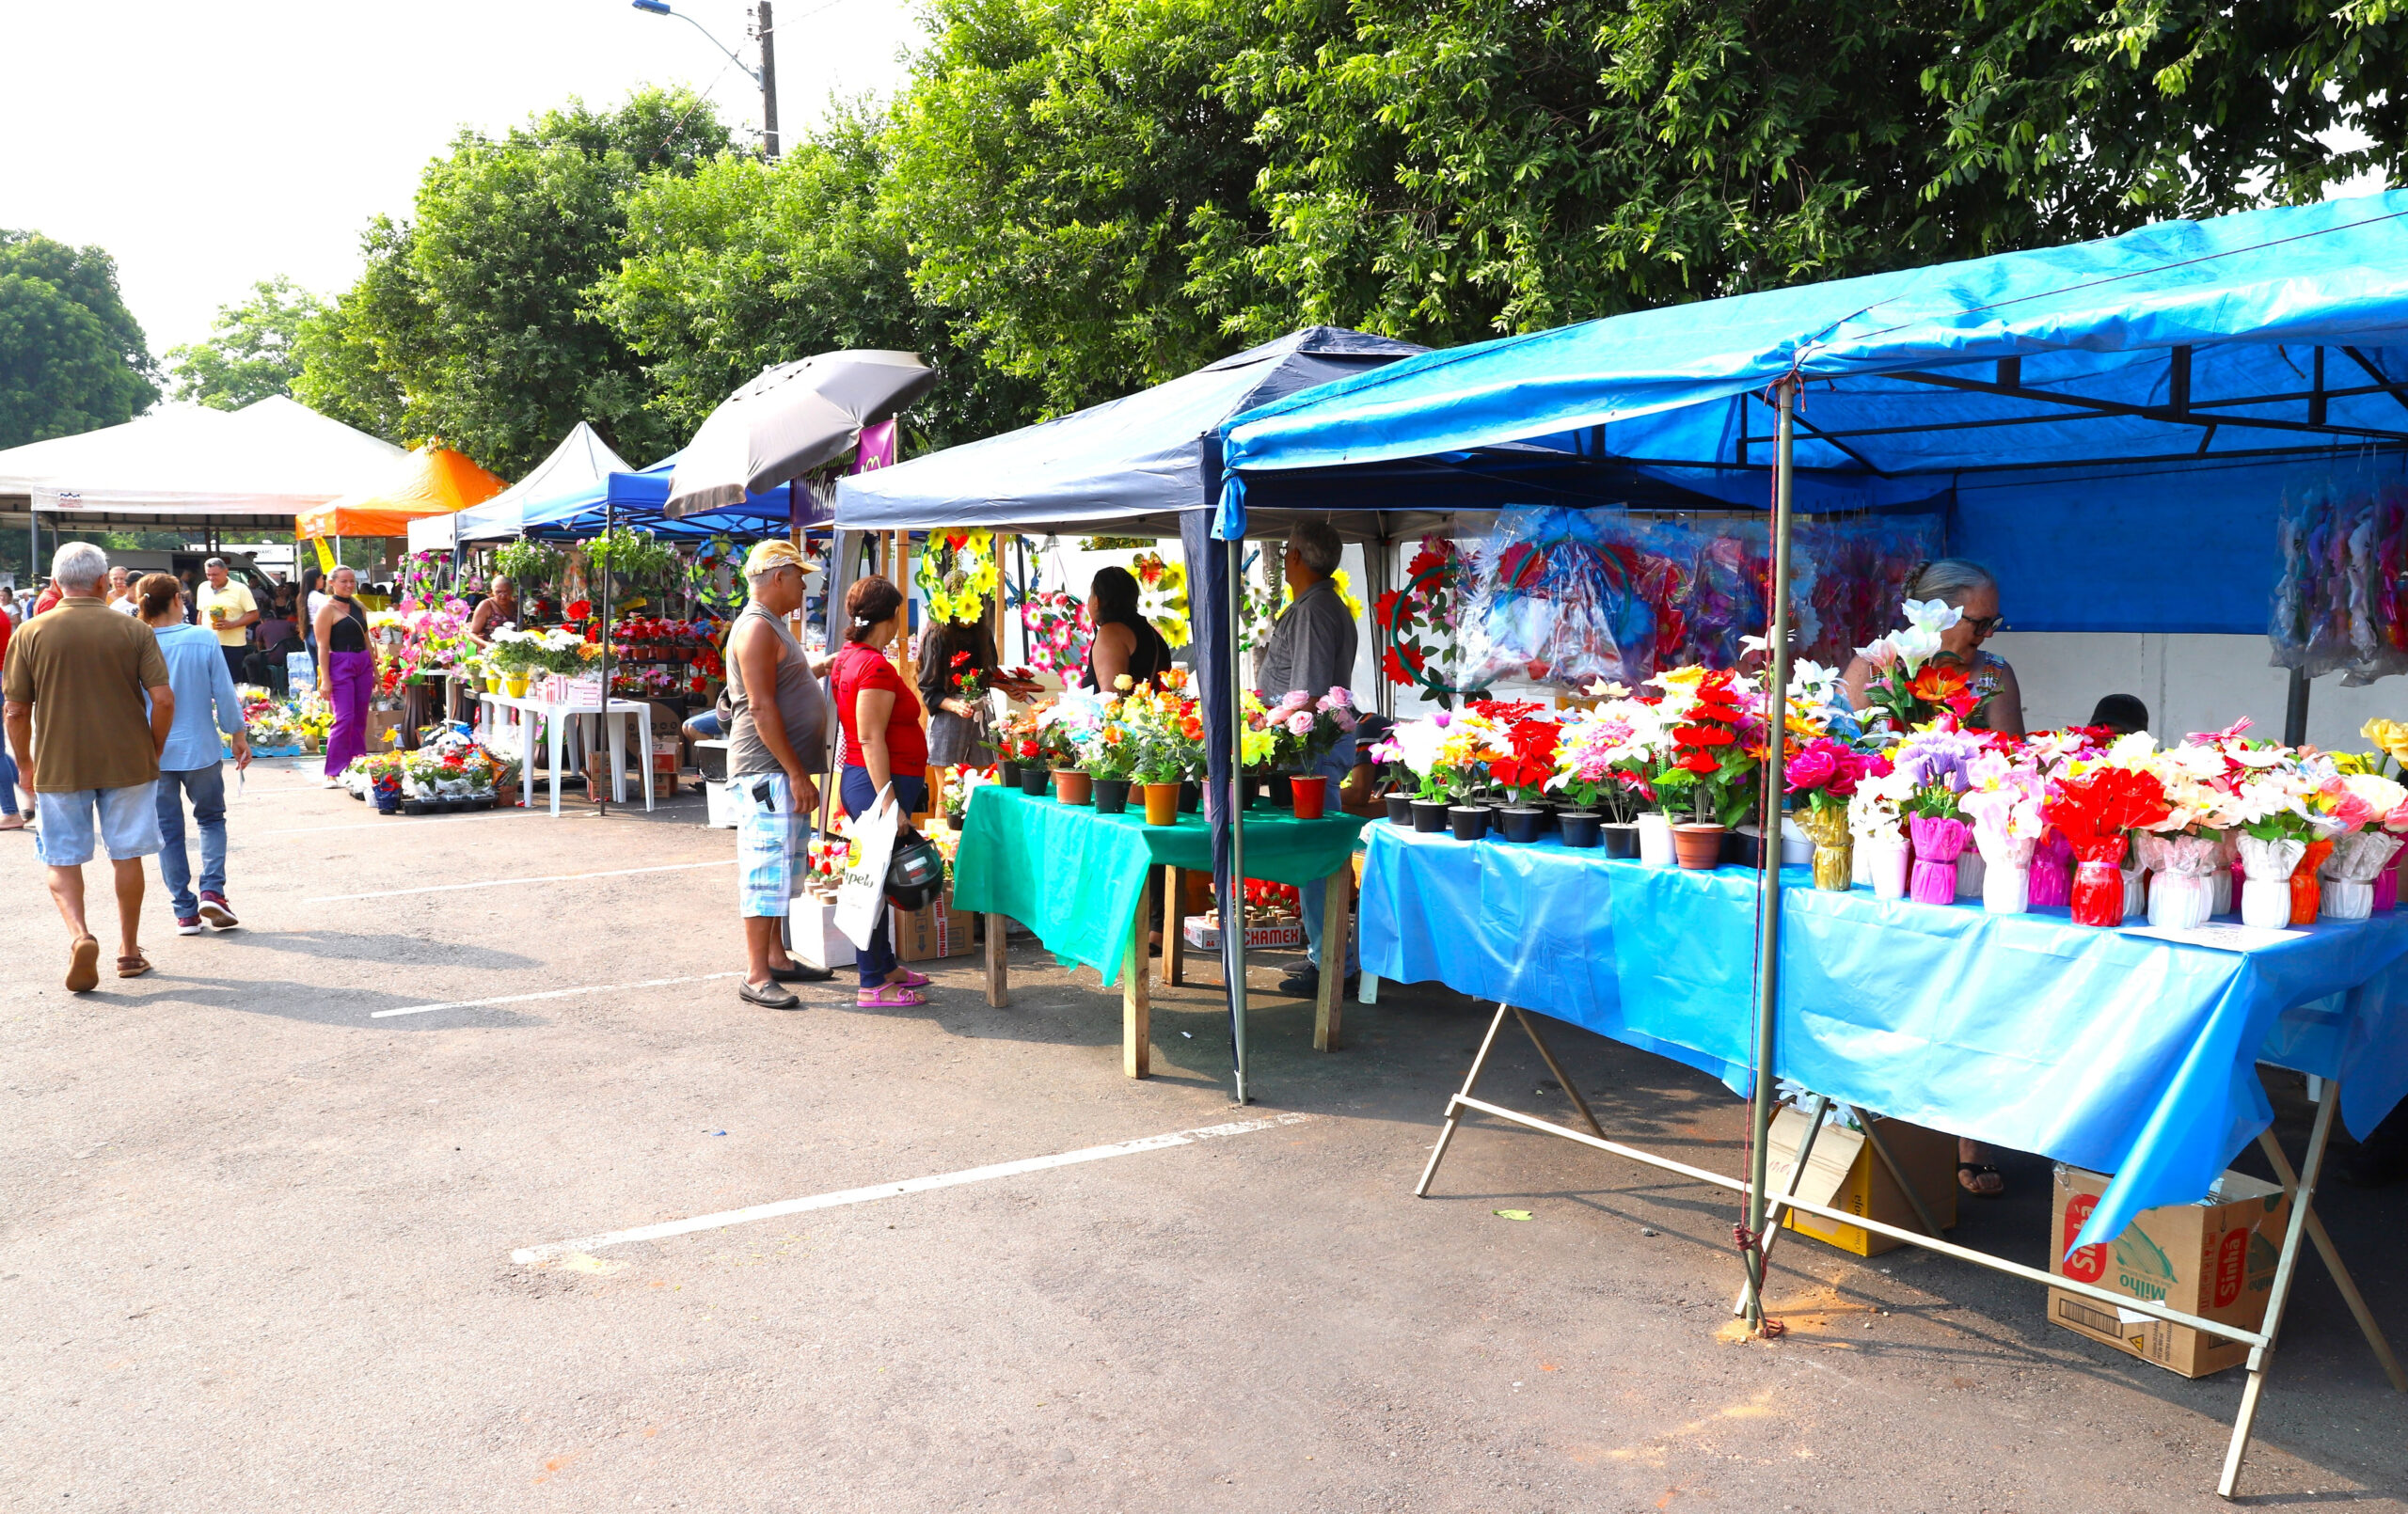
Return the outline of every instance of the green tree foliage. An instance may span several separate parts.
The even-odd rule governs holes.
[[[907,239],[877,200],[885,165],[879,120],[863,112],[843,110],[773,165],[730,153],[689,176],[651,175],[629,198],[623,261],[593,290],[593,313],[642,357],[653,412],[673,437],[686,437],[732,390],[764,368],[823,351],[858,348],[920,351],[945,375],[912,416],[914,449],[950,445],[1018,424],[1035,400],[1031,386],[983,365],[950,339],[945,313],[924,303],[911,287]]]
[[[248,299],[220,308],[208,340],[171,348],[166,356],[174,384],[172,398],[223,410],[238,409],[271,395],[290,395],[301,363],[294,347],[302,325],[324,311],[323,301],[280,276],[256,283]]]
[[[911,233],[914,282],[927,300],[960,312],[961,328],[986,343],[985,361],[1038,384],[1049,410],[1070,409],[1177,375],[1230,350],[1215,318],[1186,291],[1196,227],[1209,225],[1219,244],[1242,243],[1262,229],[1248,199],[1263,156],[1249,141],[1251,117],[1228,107],[1215,87],[1223,61],[1245,42],[1255,8],[1223,0],[940,0],[930,8],[931,45],[916,60],[916,77],[896,105],[884,206]]]
[[[72,247],[31,231],[0,229],[0,448],[68,434],[130,420],[156,401],[155,370],[142,329],[121,301],[114,260],[99,247]]]
[[[729,134],[703,99],[685,91],[642,90],[609,113],[573,102],[496,139],[467,131],[423,172],[410,223],[371,226],[363,279],[303,335],[303,398],[400,441],[438,437],[506,476],[525,471],[580,419],[590,420],[623,455],[646,458],[669,449],[671,434],[648,400],[636,356],[611,329],[586,314],[587,291],[620,260],[626,198],[647,174],[687,175],[728,148]]]

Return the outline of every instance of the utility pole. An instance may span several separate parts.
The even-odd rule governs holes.
[[[774,54],[773,20],[771,0],[759,0],[754,11],[755,33],[760,52],[759,81],[763,98],[765,157],[773,162],[777,159],[780,148]]]

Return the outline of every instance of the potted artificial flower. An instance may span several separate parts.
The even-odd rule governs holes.
[[[1655,704],[1619,697],[1580,712],[1565,722],[1555,750],[1555,773],[1546,785],[1563,796],[1574,808],[1559,811],[1557,822],[1566,847],[1603,847],[1609,858],[1628,860],[1640,856],[1638,812],[1655,796],[1648,776],[1655,768],[1655,744],[1661,732]]]
[[[1490,765],[1490,776],[1511,800],[1499,812],[1506,841],[1524,844],[1537,841],[1550,812],[1543,804],[1545,788],[1555,776],[1557,753],[1562,733],[1560,722],[1530,715],[1516,719],[1505,730],[1507,755]]]
[[[1673,692],[1687,695],[1675,708],[1666,765],[1651,779],[1654,789],[1668,813],[1687,816],[1671,825],[1674,854],[1682,868],[1709,871],[1720,863],[1723,835],[1745,817],[1753,802],[1758,759],[1740,736],[1739,689],[1731,672],[1682,670],[1662,679]]]
[[[2070,903],[2073,923],[2113,928],[2123,924],[2127,902],[2122,868],[2132,829],[2158,825],[2171,812],[2161,783],[2154,774],[2113,765],[2102,765],[2060,780],[2056,791],[2042,804],[2042,817],[2063,833],[2075,853],[2076,872]]]
[[[1853,879],[1853,853],[1846,809],[1860,781],[1875,772],[1875,761],[1836,738],[1822,736],[1787,756],[1783,768],[1784,788],[1793,800],[1795,819],[1814,844],[1813,869],[1816,889],[1831,891],[1849,891]]]
[[[1093,806],[1099,814],[1124,814],[1137,755],[1137,745],[1116,713],[1099,724],[1085,745],[1085,764],[1090,779]]]

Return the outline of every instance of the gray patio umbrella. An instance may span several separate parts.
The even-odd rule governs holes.
[[[891,418],[932,388],[938,375],[917,355],[904,352],[848,350],[822,354],[767,369],[722,402],[704,422],[673,468],[665,512],[673,518],[741,504],[749,495],[776,487],[836,460],[856,444],[863,429]]]

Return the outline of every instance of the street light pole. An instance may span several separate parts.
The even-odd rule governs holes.
[[[758,69],[752,68],[694,19],[673,9],[667,0],[631,0],[633,8],[650,14],[685,20],[717,47],[760,88],[763,100],[765,157],[773,162],[778,156],[779,132],[775,87],[772,9],[770,0],[761,0],[755,8],[753,36],[759,43],[761,63]]]
[[[755,8],[755,36],[759,46],[760,65],[758,79],[763,100],[765,157],[773,163],[779,155],[780,144],[774,56],[774,36],[771,0],[760,0]]]

